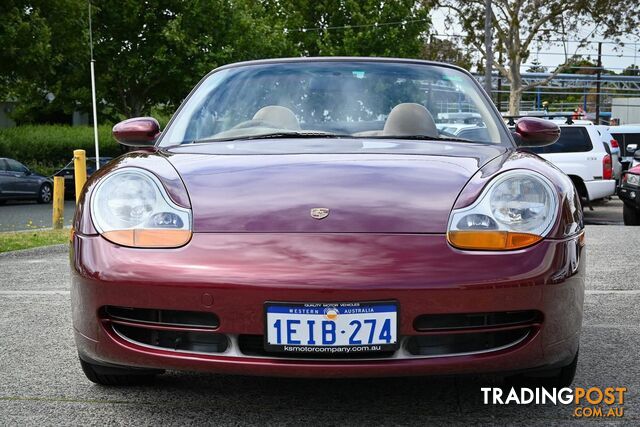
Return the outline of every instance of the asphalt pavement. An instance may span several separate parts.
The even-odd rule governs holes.
[[[81,372],[73,343],[70,311],[68,255],[66,246],[44,248],[0,254],[0,425],[299,425],[304,424],[345,425],[562,425],[584,421],[573,417],[573,405],[483,405],[480,387],[500,385],[499,379],[489,376],[443,377],[390,379],[308,380],[245,377],[171,371],[159,377],[153,385],[129,388],[111,388],[91,384]],[[640,227],[587,226],[588,257],[588,278],[579,366],[574,386],[627,387],[623,418],[603,421],[629,425],[640,425],[640,367],[638,360],[640,345],[640,271],[637,267],[640,244]]]
[[[0,206],[0,232],[5,231],[10,231],[27,230],[39,228],[52,228],[52,204],[39,204],[34,201],[10,201],[5,204]],[[70,226],[72,222],[75,209],[75,200],[66,200],[64,207],[64,221],[65,225]]]

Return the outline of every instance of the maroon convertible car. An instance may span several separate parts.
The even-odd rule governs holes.
[[[571,384],[576,369],[584,292],[584,234],[581,208],[572,183],[563,173],[525,148],[553,143],[561,132],[553,122],[522,118],[510,134],[494,105],[468,72],[454,66],[414,60],[362,58],[300,58],[239,63],[215,69],[198,84],[162,132],[154,118],[129,119],[114,126],[113,135],[122,144],[140,148],[119,158],[92,175],[78,204],[71,247],[73,322],[81,365],[89,380],[103,384],[128,384],[147,380],[166,369],[195,370],[234,374],[307,377],[370,377],[495,372],[512,379],[555,385]],[[473,129],[466,139],[446,131],[459,126]],[[465,114],[475,118],[472,125],[451,123]]]

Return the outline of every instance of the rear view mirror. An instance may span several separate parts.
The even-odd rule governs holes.
[[[521,147],[538,147],[550,145],[556,142],[560,135],[560,129],[557,124],[547,120],[531,117],[523,117],[516,123],[514,132],[517,145]]]
[[[126,120],[119,123],[114,126],[112,132],[114,138],[122,145],[134,147],[144,147],[153,146],[155,142],[160,134],[160,127],[158,121],[151,117],[141,117]]]

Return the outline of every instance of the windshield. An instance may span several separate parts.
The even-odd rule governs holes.
[[[445,140],[491,144],[499,144],[507,141],[504,126],[481,93],[478,86],[469,75],[455,69],[434,65],[399,62],[367,61],[297,61],[289,62],[255,64],[228,68],[210,74],[200,85],[179,111],[162,138],[160,146],[171,146],[187,143],[289,137],[372,138]]]

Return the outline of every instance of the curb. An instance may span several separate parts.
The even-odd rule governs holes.
[[[58,244],[56,245],[42,246],[40,247],[25,249],[18,250],[0,253],[0,260],[6,258],[22,257],[35,256],[43,256],[59,254],[68,254],[69,250],[69,244]]]

